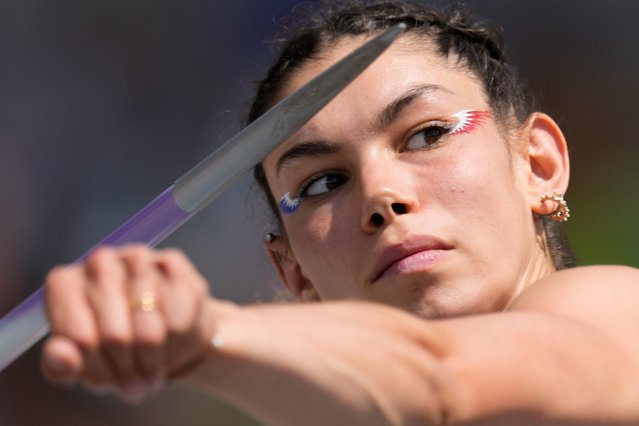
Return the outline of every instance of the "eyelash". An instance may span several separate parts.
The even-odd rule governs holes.
[[[342,174],[337,172],[324,171],[323,172],[315,174],[309,177],[302,182],[299,189],[296,193],[295,198],[304,199],[322,195],[324,194],[310,195],[306,194],[307,190],[314,184],[318,182],[323,178],[326,178],[332,176],[337,176],[342,179],[346,181],[346,177]]]
[[[326,178],[330,176],[338,176],[338,179],[343,179],[339,184],[340,187],[346,179],[344,175],[336,173],[326,172],[321,172],[310,177],[304,180],[299,189],[292,198],[288,192],[279,200],[279,207],[281,212],[287,215],[291,215],[298,210],[303,200],[314,197],[319,197],[333,191],[329,188],[326,192],[314,195],[309,195],[306,193],[311,186],[318,182],[323,178]]]
[[[426,138],[426,132],[430,130],[438,130],[437,140],[432,143],[426,143],[427,146],[417,148],[409,149],[405,149],[408,151],[426,149],[431,149],[436,147],[445,141],[446,138],[452,134],[453,134],[452,130],[454,129],[455,125],[451,123],[446,123],[439,121],[430,122],[419,128],[411,133],[404,144],[406,148],[414,138],[419,135],[423,133]]]

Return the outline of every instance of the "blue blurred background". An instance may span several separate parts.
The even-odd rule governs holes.
[[[298,2],[293,0],[198,0],[180,1],[158,0],[0,0],[0,312],[1,316],[38,287],[51,265],[71,261],[135,212],[238,129],[253,87],[272,57],[273,24]],[[504,28],[510,58],[542,96],[547,111],[559,121],[571,145],[572,183],[567,198],[573,213],[568,229],[581,263],[620,263],[639,266],[639,195],[636,134],[639,130],[639,49],[638,2],[627,1],[480,0],[467,2],[476,10]],[[98,398],[79,391],[56,390],[43,382],[38,373],[38,346],[0,374],[0,425],[130,425],[148,423],[160,426],[184,423],[191,425],[249,425],[254,423],[225,404],[188,390],[172,387],[138,407],[129,407],[111,398]],[[214,295],[243,303],[270,299],[278,286],[261,248],[261,237],[269,229],[262,219],[264,206],[255,202],[248,178],[166,241],[185,250],[211,282]]]

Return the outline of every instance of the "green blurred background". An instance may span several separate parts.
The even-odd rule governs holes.
[[[194,0],[184,1],[152,0],[0,0],[0,197],[3,215],[0,224],[0,314],[4,314],[39,286],[47,270],[54,264],[70,261],[107,234],[237,130],[256,79],[260,78],[272,54],[273,22],[285,14],[298,2],[291,0]],[[541,95],[547,111],[559,122],[569,140],[572,165],[572,184],[566,197],[573,212],[568,230],[581,263],[617,263],[639,266],[639,221],[639,175],[637,137],[639,130],[639,50],[638,1],[556,0],[518,1],[506,0],[479,0],[467,2],[476,10],[504,28],[510,58]],[[253,423],[221,402],[182,389],[171,388],[139,407],[129,407],[111,398],[52,388],[39,377],[36,347],[0,374],[0,425],[130,425],[139,424],[240,425]],[[165,242],[183,248],[210,281],[214,295],[244,303],[269,299],[278,286],[261,250],[261,237],[269,228],[261,219],[263,207],[254,202],[248,178]]]

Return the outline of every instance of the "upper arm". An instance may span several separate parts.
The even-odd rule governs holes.
[[[532,286],[513,303],[507,312],[439,321],[434,324],[451,342],[451,353],[443,362],[458,385],[458,400],[451,416],[458,419],[493,417],[498,414],[529,412],[534,415],[606,422],[639,418],[639,399],[636,390],[639,386],[639,295],[639,270],[620,267],[587,267],[555,273]]]

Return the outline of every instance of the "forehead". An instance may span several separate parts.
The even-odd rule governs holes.
[[[460,109],[477,108],[485,108],[487,104],[485,93],[477,78],[457,61],[456,57],[443,57],[437,53],[431,42],[420,36],[402,36],[368,68],[299,131],[267,157],[264,163],[266,170],[272,169],[279,156],[298,141],[304,139],[316,139],[323,132],[350,131],[365,127],[372,122],[385,107],[419,87],[430,86],[442,89],[425,91],[423,96],[430,105],[442,112],[453,113]],[[327,47],[314,59],[308,61],[290,77],[280,93],[282,98],[301,87],[313,78],[366,42],[368,38],[363,36],[343,37]]]
[[[467,84],[474,85],[483,95],[483,90],[475,75],[471,73],[465,65],[459,61],[458,56],[454,54],[445,57],[438,53],[436,46],[425,36],[413,34],[408,34],[398,38],[381,56],[350,85],[345,89],[343,93],[352,92],[349,87],[356,86],[367,86],[377,90],[387,88],[382,92],[392,94],[394,89],[398,89],[414,80],[424,83],[423,79],[430,79],[429,84],[435,84],[446,82],[454,85],[461,84]],[[367,36],[350,36],[341,38],[322,48],[316,57],[303,63],[301,67],[294,72],[283,87],[280,96],[282,98],[296,90],[313,78],[372,38]]]

